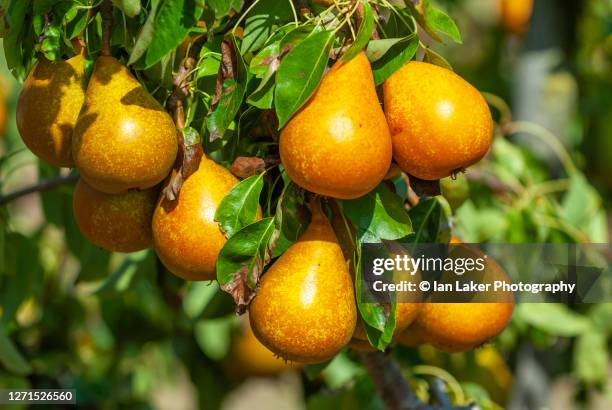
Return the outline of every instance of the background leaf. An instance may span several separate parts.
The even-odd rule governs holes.
[[[18,374],[23,375],[31,373],[32,369],[28,362],[23,357],[9,338],[5,332],[3,327],[0,325],[0,363],[9,370]]]

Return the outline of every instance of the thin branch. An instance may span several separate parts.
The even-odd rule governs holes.
[[[474,410],[475,406],[452,406],[449,399],[441,399],[443,392],[439,386],[436,386],[436,397],[437,405],[433,405],[422,402],[406,381],[399,366],[388,354],[381,352],[372,352],[370,353],[362,353],[361,357],[371,377],[375,387],[379,395],[389,410]]]
[[[190,94],[190,83],[197,61],[195,56],[199,55],[201,46],[195,41],[187,50],[187,52],[180,64],[179,69],[174,78],[174,89],[166,104],[166,108],[172,114],[177,130],[177,139],[179,146],[179,151],[175,166],[179,172],[174,173],[163,190],[163,194],[168,201],[175,201],[178,197],[181,187],[185,180],[199,168],[200,161],[203,155],[203,148],[199,141],[186,141],[183,135],[182,130],[186,127],[185,100]]]
[[[35,184],[4,195],[0,196],[0,206],[5,205],[12,201],[33,193],[49,191],[58,187],[71,184],[77,181],[79,177],[79,173],[74,173],[69,175],[49,178],[41,180]]]

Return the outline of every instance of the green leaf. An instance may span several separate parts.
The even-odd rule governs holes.
[[[370,62],[373,63],[383,57],[389,50],[393,46],[401,42],[406,42],[415,36],[409,36],[411,37],[395,38],[390,38],[374,40],[370,41],[366,50],[366,54]]]
[[[328,31],[321,31],[311,35],[294,47],[281,61],[279,69],[276,75],[276,87],[275,91],[276,113],[279,120],[279,128],[283,127],[287,122],[303,105],[315,91],[324,73],[329,57],[329,53],[334,37],[333,33]]]
[[[112,3],[118,8],[127,16],[132,18],[138,15],[141,11],[141,7],[140,0],[112,0]]]
[[[447,69],[453,71],[451,64],[441,55],[430,48],[426,48],[425,51],[424,61]]]
[[[355,225],[358,229],[358,235],[361,242],[379,242],[382,240],[394,240],[402,238],[406,236],[412,232],[412,226],[410,218],[404,208],[402,199],[382,183],[377,188],[364,196],[353,200],[342,201],[343,207],[345,214]]]
[[[589,327],[589,322],[586,318],[571,310],[566,306],[561,304],[545,303],[540,303],[536,304],[518,304],[514,314],[523,321],[536,328],[550,335],[568,337],[577,336],[586,332]]]
[[[161,0],[151,0],[150,10],[146,20],[138,36],[135,44],[129,57],[128,65],[132,65],[144,55],[149,47],[153,39],[158,8]]]
[[[226,318],[201,320],[196,323],[194,330],[195,339],[202,350],[207,356],[214,360],[219,360],[226,356],[231,345],[231,333],[235,318],[231,316]]]
[[[368,47],[368,54],[376,56],[383,52],[385,47],[389,47],[382,57],[373,62],[372,69],[376,85],[380,85],[394,73],[408,62],[415,56],[419,43],[418,37],[411,36],[394,43],[389,42],[370,44]]]
[[[355,40],[342,57],[340,61],[349,61],[361,52],[368,43],[372,35],[374,24],[374,16],[371,5],[365,0],[361,0],[363,7],[363,17],[357,34]]]
[[[274,257],[278,256],[284,252],[292,243],[296,242],[299,237],[306,229],[310,222],[310,213],[304,201],[304,191],[294,183],[290,181],[284,188],[278,200],[275,215],[275,221],[276,227],[280,232],[280,236],[278,241],[278,245],[274,250]]]
[[[569,188],[563,199],[560,215],[562,219],[576,228],[581,230],[588,226],[589,224],[601,209],[602,202],[601,199],[595,190],[581,173],[576,173],[570,177]]]
[[[217,19],[220,19],[228,14],[232,10],[239,12],[241,9],[243,4],[243,0],[206,0],[207,7],[211,8],[214,12]]]
[[[124,292],[129,289],[131,284],[136,276],[140,274],[142,275],[154,268],[155,260],[154,256],[151,250],[145,250],[138,252],[129,254],[123,261],[102,283],[93,293],[103,295]]]
[[[24,358],[7,335],[4,328],[0,326],[0,362],[8,370],[18,374],[23,375],[31,373],[32,369],[28,362]]]
[[[361,264],[361,255],[362,243],[358,238],[358,243],[356,247],[357,255],[357,260],[355,266],[356,275],[355,282],[355,288],[358,311],[362,321],[369,343],[373,346],[380,350],[385,350],[387,346],[391,343],[393,334],[395,330],[395,312],[397,305],[394,299],[390,305],[386,306],[382,304],[362,301],[363,287],[363,282]]]
[[[256,216],[259,205],[259,199],[263,186],[263,173],[245,179],[235,186],[224,198],[217,209],[215,219],[219,224],[221,228],[228,238],[231,238],[236,232],[255,221]]]
[[[194,319],[200,316],[213,300],[215,295],[219,293],[219,284],[215,281],[208,282],[202,281],[197,282],[190,282],[182,302],[184,312],[189,318]]]
[[[165,0],[161,5],[156,16],[153,37],[146,52],[144,60],[144,68],[149,68],[161,60],[165,55],[178,47],[201,17],[203,10],[203,0]]]
[[[263,269],[267,258],[266,255],[274,229],[274,218],[268,217],[245,227],[236,233],[226,242],[219,255],[216,268],[217,274],[217,279],[222,286],[228,284],[236,279],[235,275],[242,271],[245,273],[247,285],[253,289],[256,284],[256,279]]]
[[[445,210],[440,201],[436,198],[429,198],[421,200],[417,206],[411,209],[408,213],[414,226],[414,235],[409,235],[409,241],[417,243],[442,243],[450,241],[450,215]]]
[[[252,59],[248,71],[261,80],[258,86],[247,99],[248,103],[260,109],[268,109],[272,107],[275,87],[275,83],[274,78],[280,64],[280,40],[267,46]]]
[[[448,36],[455,42],[461,44],[462,40],[460,32],[456,24],[451,17],[450,17],[443,11],[433,6],[429,5],[426,12],[426,20],[429,27],[434,30]]]
[[[263,46],[272,33],[280,26],[293,19],[291,4],[285,0],[260,0],[250,12],[245,22],[244,34],[241,46],[241,52],[243,55],[258,49]]]
[[[8,32],[4,38],[3,45],[7,66],[13,75],[18,79],[23,79],[26,75],[26,68],[23,63],[23,51],[22,37],[25,30],[24,25],[26,21],[26,14],[31,4],[29,0],[23,1],[12,1],[8,8],[8,12],[6,16],[9,27]]]
[[[438,36],[438,32],[444,34],[451,38],[455,42],[460,43],[462,42],[461,35],[455,23],[446,13],[430,4],[430,0],[417,0],[416,2],[410,1],[406,3],[417,21],[433,39],[439,42],[443,40]]]
[[[581,334],[576,343],[574,357],[574,365],[576,373],[581,380],[588,384],[600,384],[606,381],[608,374],[608,366],[609,360],[607,336],[594,327],[590,327]]]
[[[64,1],[62,0],[34,0],[33,2],[33,6],[32,10],[34,15],[41,15],[50,11],[53,6],[58,3]]]
[[[232,79],[228,79],[223,82],[221,96],[217,104],[210,115],[206,118],[206,122],[210,135],[210,140],[212,141],[223,137],[234,119],[244,98],[245,88],[243,84]]]
[[[330,364],[333,359],[328,360],[322,363],[312,364],[306,364],[303,369],[306,376],[308,380],[312,381],[318,378],[326,367]]]

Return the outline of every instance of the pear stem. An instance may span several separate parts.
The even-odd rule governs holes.
[[[79,173],[71,173],[71,174],[63,176],[47,178],[39,181],[35,184],[9,193],[5,195],[0,195],[0,206],[5,205],[24,196],[38,192],[43,192],[51,190],[61,186],[71,184],[77,181],[79,177]]]
[[[104,0],[100,7],[100,13],[102,20],[102,35],[101,56],[111,56],[111,38],[113,18],[113,6],[110,0]]]
[[[398,364],[393,360],[389,353],[378,352],[362,353],[361,358],[371,377],[375,387],[379,395],[389,410],[472,410],[475,406],[453,406],[444,389],[439,382],[432,383],[432,395],[437,404],[431,404],[423,403],[418,397],[414,391],[406,381]]]

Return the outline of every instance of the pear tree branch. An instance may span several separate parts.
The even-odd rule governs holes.
[[[418,397],[414,391],[406,381],[398,364],[386,353],[375,351],[377,352],[362,353],[361,358],[371,377],[377,391],[386,406],[390,410],[475,410],[478,408],[472,405],[464,406],[453,406],[445,390],[444,386],[439,382],[434,381],[432,384],[432,396],[434,400],[433,404],[424,403]]]
[[[100,13],[102,21],[102,37],[101,54],[104,56],[111,56],[111,41],[110,41],[112,32],[113,12],[113,6],[110,0],[104,0],[100,6]]]
[[[4,206],[10,202],[32,193],[49,191],[64,185],[74,184],[79,178],[79,173],[71,173],[71,174],[64,176],[53,177],[41,180],[32,185],[9,193],[5,195],[0,195],[0,206]]]

